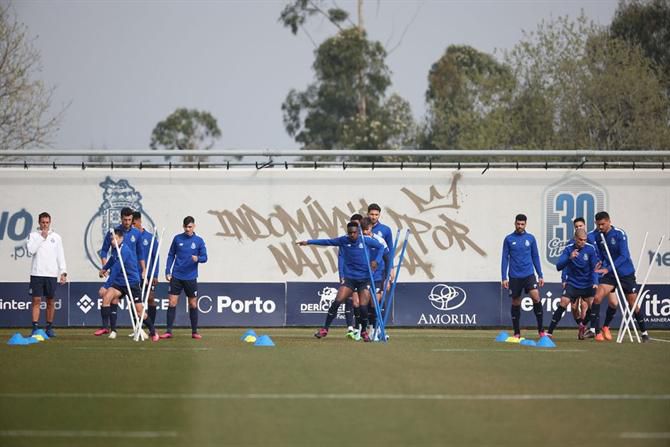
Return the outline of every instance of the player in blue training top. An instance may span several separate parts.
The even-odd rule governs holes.
[[[603,274],[591,307],[591,322],[596,334],[595,337],[596,341],[612,340],[612,336],[609,329],[609,325],[616,312],[616,307],[608,306],[606,317],[601,334],[600,325],[600,305],[603,299],[618,288],[614,272],[615,268],[630,309],[637,299],[637,292],[638,288],[635,276],[635,268],[631,259],[628,244],[627,236],[624,231],[612,225],[609,214],[603,211],[596,214],[595,218],[598,231],[597,236],[597,242],[602,263],[602,267],[598,272]],[[647,332],[642,309],[639,307],[634,310],[634,317],[640,330],[643,342],[649,342],[650,338]],[[605,247],[602,235],[605,240],[614,265],[612,266]]]
[[[609,325],[617,310],[618,306],[618,299],[616,294],[613,289],[608,296],[608,309],[606,315],[605,324],[603,328],[603,333],[611,339],[611,335],[609,331]],[[600,232],[597,227],[588,233],[587,238],[587,242],[595,246],[598,250],[600,264],[596,270],[600,270],[602,265],[603,260],[607,258],[606,252],[602,249],[602,245],[600,239]],[[585,334],[585,338],[595,338],[596,334],[595,329],[593,326]],[[593,303],[591,301],[585,322],[585,324],[590,321],[592,313],[591,308]],[[601,313],[599,309],[597,313]]]
[[[368,316],[368,306],[370,299],[370,279],[369,268],[375,270],[381,261],[383,255],[382,246],[378,241],[371,237],[363,236],[365,244],[359,238],[358,223],[351,222],[347,223],[347,235],[332,239],[319,239],[295,242],[301,246],[311,245],[338,246],[343,255],[346,275],[334,301],[328,311],[324,327],[315,333],[315,337],[320,338],[326,337],[330,326],[337,314],[338,309],[342,302],[352,295],[356,291],[359,297],[360,305],[360,317],[362,329],[361,336],[365,342],[371,341],[367,332]],[[378,249],[374,259],[371,256],[371,249]],[[367,262],[366,258],[370,258],[370,266]],[[366,256],[365,247],[368,252]]]
[[[381,301],[384,284],[390,287],[390,282],[385,282],[389,277],[391,269],[391,256],[390,249],[381,235],[372,233],[372,222],[370,218],[364,218],[360,224],[364,235],[374,237],[383,247],[383,252],[382,259],[373,274],[375,293],[375,299],[371,299],[368,310],[369,318],[369,325],[371,329],[371,333],[375,335],[375,329],[377,324],[375,308]],[[376,257],[377,249],[371,248],[372,257]]]
[[[142,250],[140,244],[140,232],[132,226],[133,216],[133,210],[127,207],[123,207],[120,213],[121,217],[121,224],[115,228],[124,231],[124,237],[125,245],[135,251],[135,259],[138,261],[140,274],[142,276],[146,265],[142,259]],[[104,236],[102,247],[99,253],[101,260],[101,267],[106,264],[109,253],[112,248],[112,240],[111,233],[109,232]],[[111,279],[109,278],[99,290],[100,299],[104,299],[106,292],[111,286]],[[94,335],[99,336],[110,332],[103,324],[102,328],[95,331]],[[99,273],[103,278],[108,273],[101,270]],[[113,306],[118,307],[118,299],[113,302]],[[102,313],[103,309],[101,308],[101,316],[104,320]],[[112,249],[112,254],[116,251]]]
[[[589,311],[593,296],[589,300],[579,299],[571,301],[571,311],[575,320],[579,327],[578,336],[579,340],[583,340],[590,320],[590,313]],[[574,231],[581,230],[587,231],[585,219],[582,217],[578,217],[573,220],[573,227]],[[563,289],[565,289],[567,285],[568,268],[561,271],[561,281]],[[587,243],[594,246],[597,249],[596,243],[591,243],[587,232]],[[574,238],[569,243],[575,243]]]
[[[142,310],[139,266],[135,251],[132,245],[127,245],[123,242],[127,236],[122,229],[116,229],[111,243],[115,248],[110,258],[100,271],[101,276],[110,271],[109,277],[111,286],[107,289],[102,303],[103,319],[103,327],[112,326],[108,338],[115,339],[117,335],[116,330],[118,303],[119,299],[127,296],[133,303],[138,314]],[[155,332],[153,322],[143,313],[143,320],[149,329],[152,341],[158,341],[159,337]],[[115,247],[118,247],[122,259],[120,260]]]
[[[543,312],[537,286],[542,287],[544,283],[536,240],[532,234],[526,232],[527,217],[523,214],[518,214],[515,219],[515,231],[505,237],[503,242],[501,266],[502,284],[505,289],[509,289],[509,294],[512,299],[511,314],[515,337],[520,338],[520,323],[521,297],[524,290],[529,295],[533,302],[533,310],[536,317],[539,336],[544,336],[543,325]],[[538,279],[534,276],[536,271]]]
[[[573,241],[565,247],[556,265],[557,270],[562,271],[565,283],[559,305],[553,315],[548,331],[548,335],[552,335],[556,326],[563,316],[569,302],[573,303],[580,299],[587,303],[593,298],[598,282],[598,275],[596,271],[599,259],[596,247],[587,243],[587,234],[584,228],[575,230]],[[581,319],[578,319],[579,327],[578,338],[583,340],[585,328]]]
[[[347,298],[345,301],[345,319],[347,326],[346,337],[352,339],[356,339],[357,335],[361,335],[357,331],[360,324],[360,305],[357,292],[354,292],[351,297]],[[338,266],[339,280],[340,284],[344,284],[344,279],[346,276],[343,252],[342,250],[338,250]],[[349,222],[354,222],[359,224],[363,217],[360,213],[355,213],[350,217]],[[355,323],[356,330],[354,327]]]
[[[142,257],[146,267],[145,272],[150,289],[147,305],[147,310],[148,316],[155,325],[155,321],[157,308],[155,300],[155,289],[158,283],[159,269],[160,261],[158,251],[158,238],[153,236],[150,232],[145,229],[142,224],[142,217],[141,213],[137,211],[133,213],[133,225],[140,233],[140,245],[142,249]],[[144,276],[142,276],[142,283],[141,288],[144,297],[146,290],[147,284],[144,284]],[[153,278],[148,278],[152,272],[153,270]],[[151,252],[151,260],[148,259],[150,250]],[[153,240],[153,248],[152,245],[152,238]]]
[[[380,222],[379,220],[381,212],[381,208],[377,203],[373,203],[368,206],[368,214],[367,216],[370,220],[372,224],[372,233],[376,235],[380,236],[385,240],[387,247],[391,250],[393,246],[393,238],[391,230],[388,226]]]
[[[167,312],[167,330],[160,338],[172,338],[172,331],[176,313],[176,307],[182,290],[188,299],[189,311],[192,333],[192,338],[197,339],[202,338],[197,329],[198,320],[197,297],[197,290],[198,264],[207,262],[208,258],[204,240],[194,232],[195,228],[195,222],[193,216],[188,216],[183,219],[184,232],[175,236],[169,249],[166,266],[166,280],[170,283],[169,292],[169,306]]]

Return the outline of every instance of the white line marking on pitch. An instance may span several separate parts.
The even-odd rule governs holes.
[[[533,350],[515,349],[481,349],[459,348],[454,348],[452,349],[446,348],[442,349],[433,349],[430,351],[437,352],[586,352],[586,350],[578,349],[537,349]]]
[[[177,437],[177,433],[173,431],[110,431],[88,430],[4,430],[0,432],[0,437],[45,437],[76,438],[173,438]]]
[[[670,432],[624,432],[626,433],[621,433],[619,437],[625,439],[670,439]]]
[[[174,347],[155,347],[150,348],[144,347],[113,347],[98,346],[94,347],[74,347],[71,349],[80,350],[97,350],[106,351],[110,350],[133,351],[139,350],[146,351],[155,351],[157,352],[161,350],[174,351],[206,351],[211,350],[211,348],[203,347],[184,348]]]
[[[351,394],[347,393],[335,394],[307,393],[251,393],[247,394],[231,393],[142,393],[135,394],[120,393],[0,393],[0,398],[37,399],[49,398],[64,399],[136,399],[177,400],[401,400],[458,401],[545,401],[550,400],[610,401],[619,400],[623,401],[638,400],[670,400],[670,394],[514,394],[366,394]]]
[[[670,340],[654,338],[651,338],[652,339],[650,340],[663,342],[670,343]]]

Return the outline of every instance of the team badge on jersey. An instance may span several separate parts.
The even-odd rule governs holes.
[[[143,241],[143,245],[146,246],[148,246],[149,243],[147,239],[144,239]]]
[[[525,240],[525,243],[524,243],[526,247],[529,247],[530,246],[530,242],[527,240]]]
[[[191,249],[195,249],[196,247],[196,245],[193,241],[191,244]]]

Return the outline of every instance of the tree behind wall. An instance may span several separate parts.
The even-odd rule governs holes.
[[[54,115],[50,114],[54,89],[46,87],[43,82],[35,78],[41,69],[41,61],[39,52],[33,47],[25,26],[17,21],[9,5],[0,5],[0,150],[13,150],[49,146],[56,131],[63,114],[62,110]]]
[[[221,134],[217,121],[209,112],[183,108],[178,108],[164,120],[159,122],[152,131],[150,145],[151,149],[182,150],[188,150],[211,149]],[[183,161],[191,162],[198,158],[192,156],[184,156]]]
[[[667,94],[670,95],[670,0],[630,0],[620,2],[610,27],[610,32],[613,37],[622,39],[633,45],[639,45],[646,57],[653,61],[662,81],[665,86]]]
[[[337,8],[328,9],[324,1],[295,0],[285,7],[279,20],[295,34],[304,26],[308,18],[319,15],[330,21],[337,30],[336,35],[327,39],[316,48],[313,66],[316,80],[303,91],[291,89],[282,106],[286,131],[305,149],[394,149],[413,144],[415,127],[408,102],[397,95],[386,96],[386,90],[391,85],[390,72],[385,63],[386,51],[379,42],[369,40],[362,26],[362,0],[358,1],[358,24],[350,23],[347,12]],[[343,27],[346,21],[352,26]]]

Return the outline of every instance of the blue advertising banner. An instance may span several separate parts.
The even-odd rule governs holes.
[[[207,326],[283,326],[285,322],[286,306],[285,298],[286,294],[285,283],[200,283],[198,287],[198,307],[200,312],[199,325]],[[189,326],[188,317],[186,313],[186,298],[182,304],[180,300],[180,306],[184,312],[184,319],[180,321],[180,325]]]
[[[73,282],[70,288],[70,305],[69,326],[78,326],[99,327],[101,324],[101,318],[100,309],[102,304],[102,300],[99,296],[99,290],[102,284],[101,282]],[[155,296],[157,301],[158,309],[156,320],[158,325],[164,325],[166,316],[165,312],[168,306],[167,295],[168,284],[159,283],[156,289]],[[130,316],[127,305],[127,300],[123,299],[119,304],[118,319],[118,326],[123,327],[131,327]],[[184,313],[179,305],[177,309],[178,319],[175,321],[179,322],[179,315]]]
[[[645,287],[644,296],[642,300],[642,308],[648,328],[657,328],[670,329],[670,285],[649,285]],[[540,297],[543,310],[543,322],[545,329],[549,326],[554,312],[559,304],[562,293],[562,285],[558,283],[546,283],[540,290]],[[523,297],[521,305],[521,326],[529,328],[536,327],[536,320],[533,310],[532,300],[528,297]],[[510,301],[506,291],[504,291],[502,318],[499,325],[511,328]],[[557,327],[578,327],[569,305]],[[622,313],[619,307],[610,326],[618,329],[621,324]],[[604,299],[601,305],[601,325],[604,320],[608,299]]]
[[[285,315],[285,283],[199,283],[197,304],[199,311],[199,326],[223,327],[228,326],[283,326]],[[100,312],[101,300],[97,294],[101,283],[73,283],[71,290],[71,308],[70,325],[75,326],[99,326],[101,321]],[[161,326],[165,325],[168,305],[168,285],[160,282],[156,290],[157,312],[157,324]],[[182,293],[177,308],[175,326],[182,327],[191,326],[188,314],[188,301]],[[124,300],[120,305],[118,326],[130,326],[129,314]]]
[[[335,299],[339,287],[339,283],[310,282],[288,282],[286,289],[286,326],[323,326],[328,309]],[[341,326],[345,325],[344,305],[340,305],[336,319],[332,322],[334,326]]]
[[[5,327],[20,326],[27,327],[31,326],[32,320],[32,297],[29,296],[29,281],[24,282],[10,283],[0,283],[0,327]],[[56,311],[54,324],[57,326],[66,326],[68,323],[68,285],[58,285],[55,294],[55,307]],[[40,321],[40,325],[44,327],[46,319],[46,300],[43,299],[41,304]]]
[[[250,326],[323,326],[328,308],[335,298],[339,284],[319,282],[273,283],[199,283],[199,325],[205,327]],[[496,282],[417,282],[397,284],[392,317],[389,325],[413,327],[511,327],[510,302],[507,292]],[[96,327],[100,325],[101,298],[97,297],[101,282],[75,282],[57,288],[55,326]],[[31,304],[27,283],[0,283],[0,327],[29,327],[31,320]],[[670,329],[670,285],[666,284],[646,286],[642,307],[648,327]],[[554,311],[559,303],[562,290],[560,283],[549,283],[540,289],[544,326],[548,327]],[[168,303],[168,285],[161,282],[156,289],[157,324],[164,327]],[[531,298],[525,296],[522,300],[521,327],[534,328],[536,324]],[[176,326],[186,327],[190,326],[186,298],[182,296],[177,307]],[[119,309],[119,326],[131,326],[128,309],[124,300]],[[558,327],[577,327],[569,306]],[[344,306],[341,306],[333,325],[342,327],[345,323]],[[621,311],[618,310],[611,326],[619,328],[621,320]],[[601,322],[604,318],[607,300],[601,305]],[[41,324],[46,320],[42,311]]]
[[[467,327],[486,326],[495,326],[500,324],[501,306],[500,284],[496,282],[452,282],[448,283],[397,283],[394,301],[395,308],[394,312],[395,324],[401,326]]]

